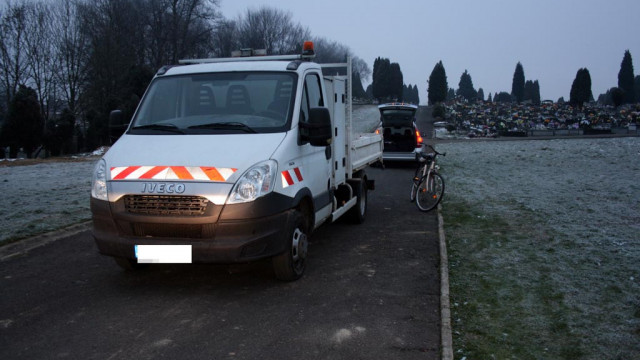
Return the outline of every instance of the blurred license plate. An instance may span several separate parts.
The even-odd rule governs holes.
[[[192,263],[192,245],[135,245],[135,253],[138,263]]]

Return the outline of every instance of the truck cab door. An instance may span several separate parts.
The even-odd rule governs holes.
[[[331,167],[332,161],[331,146],[314,146],[307,143],[302,145],[301,144],[302,158],[305,176],[305,183],[311,191],[313,196],[314,206],[316,210],[316,221],[318,221],[318,212],[322,209],[320,217],[324,217],[325,212],[327,217],[331,213],[332,198],[329,191],[331,180]],[[326,102],[321,85],[321,77],[319,73],[315,72],[309,72],[305,75],[300,110],[299,122],[303,123],[308,122],[311,108],[326,107]]]

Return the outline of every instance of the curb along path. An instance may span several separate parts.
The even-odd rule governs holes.
[[[450,309],[449,289],[448,268],[448,260],[445,235],[443,225],[443,218],[441,212],[441,205],[438,205],[438,226],[439,238],[440,260],[441,294],[440,300],[441,316],[441,360],[453,360],[454,358],[453,352],[451,320]]]

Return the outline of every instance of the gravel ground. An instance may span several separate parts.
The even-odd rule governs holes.
[[[628,358],[640,359],[640,184],[640,138],[634,138],[495,141],[470,141],[437,145],[439,150],[448,154],[439,161],[448,186],[444,200],[446,233],[455,257],[452,261],[452,289],[461,289],[454,305],[475,303],[477,311],[459,313],[488,318],[489,307],[500,308],[505,313],[520,309],[511,319],[505,315],[504,322],[523,318],[523,326],[550,332],[538,343],[534,340],[513,340],[529,342],[532,347],[542,347],[545,352],[528,354],[536,358]],[[497,225],[480,233],[475,229],[447,228],[447,216],[457,216],[446,211],[446,207],[457,209],[474,209],[476,218],[492,219]],[[477,336],[465,325],[474,319],[454,318],[454,331],[458,330],[458,355],[472,355],[465,349]],[[472,298],[474,291],[482,292],[493,276],[497,286],[489,286],[499,300],[494,304],[483,304]],[[545,323],[545,314],[536,314],[541,301],[556,319]],[[558,352],[554,354],[554,341],[571,340],[571,350],[556,343]],[[562,319],[561,330],[549,328],[549,323]],[[545,287],[546,294],[538,296],[531,289]],[[486,334],[482,336],[501,338],[509,335],[505,332],[501,334]],[[484,242],[481,249],[468,241]]]

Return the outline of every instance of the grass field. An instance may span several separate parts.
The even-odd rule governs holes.
[[[448,153],[440,162],[447,185],[443,206],[443,213],[449,254],[454,351],[458,359],[640,359],[640,138],[619,138],[615,139],[571,139],[567,140],[463,142],[438,145],[438,149]]]
[[[70,225],[89,220],[91,215],[89,209],[90,186],[93,167],[97,158],[85,158],[72,161],[65,159],[53,159],[44,161],[28,160],[10,162],[6,161],[0,162],[0,191],[3,195],[0,200],[0,244],[56,230]]]

